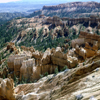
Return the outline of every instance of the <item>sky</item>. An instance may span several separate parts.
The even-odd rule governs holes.
[[[100,2],[100,0],[0,0],[0,3],[4,3],[13,2],[20,1],[27,2],[31,1],[29,2],[51,2],[49,1],[54,2],[58,2],[61,3],[59,2],[64,3],[77,1],[84,1],[82,2],[93,1]]]
[[[12,2],[21,1],[19,0],[0,0],[0,3],[5,3]]]

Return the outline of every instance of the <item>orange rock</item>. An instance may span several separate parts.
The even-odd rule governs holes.
[[[7,79],[9,78],[2,80],[1,79],[0,86],[0,96],[1,100],[16,100],[14,94],[14,83],[12,79]]]
[[[36,67],[32,65],[36,62],[33,61],[33,59],[27,59],[29,60],[24,60],[22,63],[22,65],[20,69],[20,80],[22,80],[22,78],[26,79],[27,80],[31,80],[31,79],[33,72],[33,67]]]
[[[41,58],[42,65],[45,65],[50,63],[51,61],[51,49],[49,47],[44,53],[42,59]]]
[[[95,45],[94,43],[92,48],[86,41],[85,45],[85,49],[87,53],[86,52],[86,56],[87,58],[92,57],[97,54],[98,46],[97,42]]]

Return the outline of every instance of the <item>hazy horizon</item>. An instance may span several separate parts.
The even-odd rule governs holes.
[[[11,3],[16,2],[14,3],[21,2],[26,2],[39,3],[51,3],[51,0],[35,0],[37,1],[29,0],[3,0],[5,1],[0,0],[0,3],[9,3],[13,2]],[[61,3],[74,2],[79,2],[77,1],[82,2],[88,2],[92,1],[96,2],[100,2],[100,0],[53,0],[52,3]]]
[[[80,1],[81,2],[81,0],[76,0],[78,1],[72,0],[53,0],[51,3],[51,0],[35,0],[37,1],[29,0],[3,0],[5,1],[0,0],[0,12],[27,12],[29,10],[42,9],[43,6],[45,5],[49,6],[47,5],[51,6],[49,5],[56,5],[64,3],[72,2],[76,2]],[[87,2],[88,1],[88,2],[91,0],[83,0],[82,2]],[[100,1],[96,0],[93,1],[96,2],[100,2]]]

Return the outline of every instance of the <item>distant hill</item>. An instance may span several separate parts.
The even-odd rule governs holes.
[[[8,13],[4,12],[6,13],[0,13],[0,24],[2,24],[8,21],[14,19],[12,18],[17,18],[20,17],[18,18],[25,17],[25,13],[16,12],[14,13]]]
[[[72,3],[67,3],[61,4],[54,6],[42,6],[44,7],[40,10],[36,11],[29,16],[30,17],[36,16],[40,14],[44,14],[46,16],[51,16],[51,17],[55,15],[61,17],[72,17],[70,18],[77,17],[89,17],[90,15],[96,13],[94,14],[99,15],[100,9],[100,3],[96,2],[70,2]]]

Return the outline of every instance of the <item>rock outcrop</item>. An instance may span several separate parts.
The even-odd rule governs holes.
[[[80,56],[83,57],[84,61],[86,59],[87,55],[86,56],[87,52],[84,48],[79,48],[77,44],[75,52]]]
[[[43,78],[39,80],[35,83],[25,84],[21,84],[17,86],[14,89],[14,84],[12,79],[10,78],[4,79],[0,79],[0,100],[28,100],[33,99],[37,100],[41,99],[42,100],[46,100],[51,99],[56,100],[60,99],[59,100],[65,99],[65,100],[69,99],[70,100],[74,100],[80,98],[83,100],[87,99],[94,98],[98,100],[100,99],[99,93],[100,85],[99,87],[100,79],[100,69],[98,68],[100,65],[100,55],[97,55],[89,59],[85,62],[84,61],[84,65],[78,65],[80,66],[73,69],[66,70],[62,72],[57,74],[58,75],[48,75],[48,76]],[[24,61],[23,64],[24,68],[21,70],[27,70],[29,70],[25,72],[29,74],[29,75],[32,74],[27,72],[31,72],[32,71],[32,67],[29,67],[29,69],[24,69],[25,68],[26,68],[28,60]],[[34,65],[30,62],[33,60],[29,60],[30,64],[27,65],[30,66]],[[38,75],[39,71],[38,69],[36,73],[33,75]],[[56,49],[59,50],[60,50],[60,48]],[[49,68],[51,67],[49,66],[48,66]],[[44,66],[43,69],[45,69]]]
[[[15,54],[18,54],[18,50],[13,42],[8,42],[7,45],[7,50],[10,50],[10,52],[15,52]]]
[[[98,43],[94,44],[93,44],[92,48],[86,41],[85,45],[85,49],[87,53],[86,52],[86,57],[89,58],[95,56],[93,55],[97,55],[98,47]]]
[[[35,53],[35,50],[33,46],[31,47],[29,47],[21,46],[21,49],[25,51],[29,51],[33,53],[34,51]]]
[[[83,100],[89,100],[90,98],[94,98],[98,100],[100,99],[99,93],[100,85],[99,87],[100,79],[99,81],[100,69],[98,67],[100,66],[99,59],[100,59],[100,55],[98,55],[93,57],[89,59],[88,59],[84,66],[82,66],[82,65],[74,69],[70,70],[65,70],[65,71],[60,73],[55,76],[54,75],[50,75],[41,79],[36,83],[27,84],[19,85],[16,87],[14,92],[17,94],[16,97],[16,99],[20,98],[22,100],[26,100],[24,99],[30,100],[31,98],[37,100],[39,99],[44,100],[52,99],[55,100],[64,100],[62,99],[69,100],[75,100],[81,98]],[[94,62],[94,63],[91,62],[95,61]]]
[[[46,19],[45,24],[52,24],[56,26],[62,26],[63,24],[63,23],[59,17],[55,16],[53,17],[48,17],[50,18]]]
[[[25,79],[29,81],[31,80],[33,73],[33,68],[35,63],[36,62],[32,60],[34,59],[27,59],[29,60],[24,60],[22,63],[22,65],[20,69],[20,80]]]
[[[71,41],[71,46],[74,48],[77,46],[75,45],[82,46],[80,45],[85,44],[84,38],[79,38]]]
[[[52,63],[51,62],[51,50],[52,49],[48,48],[43,55],[41,61],[43,66],[44,65]]]
[[[22,51],[18,54],[14,55],[10,55],[7,62],[9,71],[9,75],[12,77],[16,76],[18,77],[20,81],[24,79],[29,82],[30,81],[35,81],[39,79],[46,74],[51,74],[55,72],[56,70],[56,69],[60,71],[67,67],[70,69],[80,66],[77,64],[81,63],[87,59],[94,56],[99,55],[99,50],[98,52],[99,44],[99,36],[97,35],[84,32],[80,32],[79,38],[71,41],[72,42],[71,45],[73,48],[69,50],[68,51],[67,53],[63,53],[63,51],[64,47],[60,48],[62,47],[52,48],[53,49],[48,48],[44,53],[37,51],[32,47],[26,47],[22,46]],[[64,46],[67,48],[70,46],[67,44]]]
[[[48,35],[49,31],[48,27],[44,27],[43,30],[43,36],[46,37],[49,35],[49,33]]]
[[[14,83],[12,79],[7,78],[7,79],[2,80],[4,79],[0,79],[0,100],[17,100],[15,99],[14,90]]]
[[[79,38],[78,39],[72,40],[71,45],[72,47],[76,49],[75,52],[80,56],[84,58],[84,59],[89,58],[93,56],[97,55],[98,48],[100,48],[100,36],[95,34],[91,34],[86,32],[80,32]]]
[[[54,48],[50,49],[48,48],[44,53],[38,52],[40,51],[36,51],[33,49],[31,50],[32,54],[32,56],[30,56],[26,55],[23,51],[24,54],[20,54],[14,55],[9,56],[7,63],[8,64],[9,72],[11,74],[8,74],[12,77],[16,76],[20,78],[20,80],[25,79],[28,81],[30,80],[33,81],[37,80],[42,76],[40,75],[45,75],[45,73],[51,74],[55,72],[56,69],[61,70],[65,68],[65,66],[68,66],[68,68],[72,68],[76,67],[76,66],[78,63],[78,59],[76,57],[72,57],[70,54],[68,57],[66,52],[65,55],[62,51],[62,48],[58,47],[55,50]],[[25,52],[27,52],[31,49],[23,47],[21,48],[27,51]]]
[[[27,34],[27,32],[23,30],[19,35],[18,38],[18,40],[24,38]]]
[[[25,60],[31,58],[25,55],[12,55],[10,56],[9,57],[7,63],[10,74],[11,73],[11,77],[12,75],[14,78],[14,74],[17,76],[20,76],[20,69],[22,65],[23,60]],[[13,72],[14,70],[14,73],[12,73]]]
[[[70,26],[71,26],[81,23],[79,24],[84,24],[85,26],[96,27],[97,25],[97,28],[100,28],[100,23],[99,25],[100,19],[98,16],[97,12],[99,12],[100,4],[100,3],[96,2],[70,2],[72,3],[58,4],[60,5],[50,6],[43,6],[43,9],[36,12],[38,12],[44,14],[44,15],[53,17],[55,15],[60,17],[64,17],[62,18],[61,19],[63,24],[67,23],[66,24]],[[49,20],[45,21],[48,25],[48,23],[52,24],[54,22],[53,19],[54,18],[49,18],[47,19]],[[58,23],[58,22],[60,23],[60,19],[59,21],[57,17],[55,21]],[[68,18],[69,16],[74,17],[72,18]],[[80,13],[80,8],[81,10],[82,13]],[[35,11],[33,14],[36,15]],[[58,25],[62,25],[62,24],[55,24]],[[89,16],[90,14],[90,17],[87,17],[87,15]],[[94,14],[95,12],[95,16]],[[93,8],[95,9],[92,9]]]
[[[99,8],[100,6],[100,4],[96,2],[92,3],[94,2],[74,2],[70,3],[60,4],[59,5],[53,6],[45,6],[44,5],[43,10],[57,10],[67,8],[69,8],[78,7],[76,6],[80,7],[84,6],[85,7],[95,7]]]

